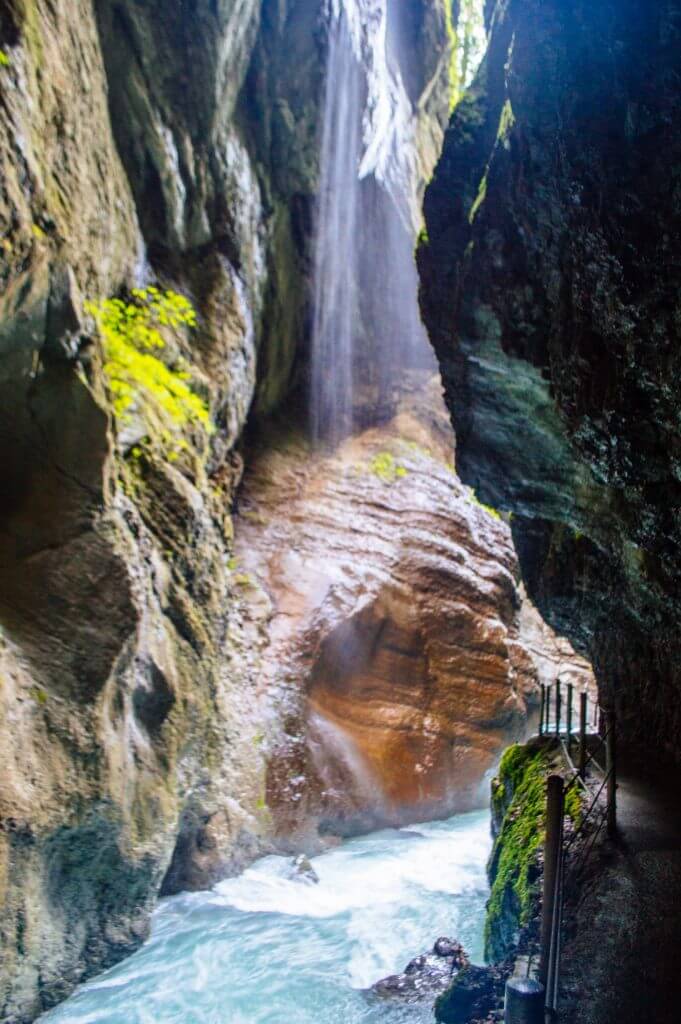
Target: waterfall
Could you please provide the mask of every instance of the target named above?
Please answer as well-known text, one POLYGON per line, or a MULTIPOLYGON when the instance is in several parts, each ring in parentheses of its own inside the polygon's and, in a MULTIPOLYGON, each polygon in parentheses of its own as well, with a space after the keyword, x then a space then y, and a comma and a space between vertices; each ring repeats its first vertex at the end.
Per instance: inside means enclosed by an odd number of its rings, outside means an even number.
POLYGON ((351 807, 353 800, 357 800, 369 809, 378 810, 383 808, 384 797, 380 781, 374 774, 352 738, 338 725, 317 711, 313 711, 309 719, 310 730, 309 745, 312 759, 320 778, 329 791, 341 785, 351 807))
POLYGON ((342 13, 333 19, 329 47, 321 154, 321 174, 315 250, 311 394, 312 432, 315 440, 328 435, 333 441, 352 430, 352 370, 357 312, 356 239, 359 205, 358 172, 361 153, 361 134, 358 114, 362 90, 362 71, 352 45, 348 20, 342 13))
POLYGON ((413 250, 418 215, 417 198, 416 116, 404 85, 397 52, 390 42, 389 18, 399 18, 399 5, 383 0, 332 0, 321 148, 320 181, 314 260, 310 409, 312 438, 334 443, 368 421, 384 417, 406 370, 417 367, 434 369, 434 359, 418 314, 418 286, 413 250))

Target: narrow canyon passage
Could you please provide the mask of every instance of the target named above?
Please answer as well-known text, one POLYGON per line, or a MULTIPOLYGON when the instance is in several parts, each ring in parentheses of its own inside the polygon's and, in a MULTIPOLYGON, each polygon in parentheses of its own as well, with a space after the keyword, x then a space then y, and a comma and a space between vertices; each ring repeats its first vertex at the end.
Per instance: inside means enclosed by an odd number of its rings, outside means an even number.
POLYGON ((678 1024, 679 984, 681 648, 681 0, 0 0, 0 1024, 497 1024, 509 979, 529 976, 538 1014, 574 1024, 678 1024))

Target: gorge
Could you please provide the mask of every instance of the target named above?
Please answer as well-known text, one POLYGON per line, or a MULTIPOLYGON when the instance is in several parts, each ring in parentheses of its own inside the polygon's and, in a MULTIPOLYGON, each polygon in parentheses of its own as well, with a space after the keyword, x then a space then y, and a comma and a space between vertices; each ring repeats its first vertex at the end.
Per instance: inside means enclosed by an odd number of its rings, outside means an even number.
MULTIPOLYGON (((164 0, 0 0, 0 458, 3 487, 0 538, 0 1015, 3 1021, 125 1021, 424 1022, 433 1020, 432 1000, 380 999, 370 987, 449 934, 482 964, 489 840, 488 790, 504 750, 536 730, 541 686, 559 677, 615 708, 628 771, 643 779, 639 753, 658 770, 677 760, 676 637, 678 242, 678 2, 567 4, 562 0, 164 0)), ((614 1005, 592 997, 563 1018, 605 1024, 614 1005)), ((660 876, 681 887, 678 859, 665 846, 660 876)), ((612 939, 624 971, 632 952, 612 939)), ((625 863, 602 871, 628 878, 625 863)))

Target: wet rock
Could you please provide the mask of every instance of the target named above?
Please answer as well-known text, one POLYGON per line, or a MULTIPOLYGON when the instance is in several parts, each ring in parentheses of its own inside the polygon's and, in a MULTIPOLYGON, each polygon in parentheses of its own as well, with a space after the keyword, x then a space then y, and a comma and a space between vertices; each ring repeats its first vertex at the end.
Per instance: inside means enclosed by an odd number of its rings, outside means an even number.
POLYGON ((438 997, 435 1006, 435 1018, 441 1024, 471 1024, 471 1021, 486 1021, 498 1007, 502 998, 506 975, 503 970, 497 968, 468 965, 458 973, 447 990, 438 997))
MULTIPOLYGON (((141 944, 157 894, 208 886, 267 849, 271 820, 264 805, 267 717, 257 682, 269 602, 253 582, 233 570, 231 506, 240 470, 233 450, 253 403, 270 411, 286 397, 304 328, 318 161, 319 106, 325 52, 320 36, 320 4, 282 3, 275 16, 261 0, 195 0, 189 32, 185 0, 167 0, 162 21, 150 0, 36 0, 30 3, 0 2, 0 183, 0 719, 11 726, 0 731, 0 933, 0 1018, 23 1024, 141 944), (184 364, 216 416, 209 452, 172 461, 131 454, 144 433, 136 414, 127 429, 114 422, 102 370, 103 352, 82 303, 121 294, 149 282, 190 295, 198 311, 198 330, 173 338, 167 355, 184 364), (48 886, 58 852, 58 886, 48 886), (2 822, 25 822, 21 829, 3 828, 2 822)), ((429 46, 412 64, 413 98, 423 151, 418 154, 423 182, 430 176, 448 99, 445 27, 439 0, 420 5, 429 46)))
POLYGON ((300 855, 293 860, 292 869, 289 877, 294 880, 307 884, 319 884, 319 877, 313 867, 308 857, 304 855, 300 855))
POLYGON ((486 796, 485 777, 507 744, 523 734, 538 702, 536 685, 547 665, 570 664, 575 652, 558 647, 553 633, 533 628, 538 617, 516 586, 517 565, 508 524, 492 510, 481 507, 459 481, 451 461, 454 442, 437 382, 414 374, 393 419, 344 442, 335 453, 311 452, 301 437, 277 431, 253 451, 239 498, 237 552, 241 565, 264 586, 272 600, 271 645, 263 667, 263 687, 280 694, 290 716, 286 729, 274 742, 269 763, 268 798, 281 837, 318 828, 347 835, 376 826, 404 824, 478 805, 486 796))
POLYGON ((434 946, 433 952, 421 955, 410 961, 402 974, 390 976, 375 983, 370 990, 374 995, 383 998, 398 998, 407 1002, 416 1002, 428 998, 432 998, 441 993, 450 985, 453 974, 465 967, 469 962, 466 952, 458 942, 447 938, 439 938, 434 946))
POLYGON ((468 963, 468 957, 462 945, 456 941, 445 937, 440 937, 435 943, 433 949, 433 955, 440 957, 451 958, 457 967, 461 967, 468 963))
POLYGON ((674 654, 681 642, 681 518, 675 514, 680 480, 678 410, 681 400, 681 377, 666 353, 678 348, 680 265, 670 254, 679 246, 679 192, 676 186, 680 156, 681 91, 666 87, 678 64, 681 6, 677 0, 640 4, 630 0, 591 4, 583 15, 561 1, 507 3, 494 3, 490 48, 481 73, 451 120, 441 160, 425 199, 426 234, 419 253, 423 315, 439 359, 456 430, 460 473, 485 501, 512 512, 514 538, 528 592, 545 617, 597 664, 602 695, 618 704, 620 736, 628 746, 678 759, 680 663, 674 654), (557 143, 562 150, 560 167, 550 157, 557 143), (618 125, 614 137, 603 127, 618 125))

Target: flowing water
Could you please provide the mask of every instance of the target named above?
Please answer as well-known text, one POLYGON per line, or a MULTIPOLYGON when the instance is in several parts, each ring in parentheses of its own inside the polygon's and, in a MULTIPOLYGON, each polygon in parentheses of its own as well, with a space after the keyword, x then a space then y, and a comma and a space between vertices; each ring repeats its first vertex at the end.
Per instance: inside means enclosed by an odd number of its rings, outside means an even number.
POLYGON ((312 437, 330 436, 335 440, 352 431, 353 357, 355 341, 355 326, 358 321, 358 287, 357 272, 359 196, 358 175, 361 152, 361 125, 362 69, 354 51, 347 17, 339 16, 333 20, 330 30, 324 122, 321 152, 321 175, 315 251, 311 393, 312 437))
POLYGON ((260 860, 239 877, 220 883, 212 891, 180 896, 164 901, 154 916, 152 937, 138 953, 81 989, 65 1003, 41 1018, 44 1024, 289 1024, 433 1024, 431 1005, 406 1006, 368 996, 365 989, 383 976, 401 971, 413 956, 430 948, 439 934, 459 938, 477 962, 481 962, 484 907, 487 894, 485 863, 490 849, 489 812, 472 812, 445 821, 380 832, 350 841, 312 860, 320 884, 314 885, 290 879, 291 861, 273 856, 260 860))
POLYGON ((356 406, 381 412, 408 368, 435 370, 435 361, 419 316, 417 274, 412 250, 420 217, 417 201, 417 115, 404 84, 398 44, 403 5, 382 0, 331 0, 327 65, 320 161, 320 192, 318 202, 313 281, 310 400, 312 438, 337 442, 357 427, 356 406))
MULTIPOLYGON (((446 934, 463 942, 474 962, 482 962, 484 908, 488 893, 485 866, 491 845, 488 812, 475 812, 439 822, 377 832, 348 842, 312 860, 319 884, 292 878, 291 860, 274 856, 261 859, 239 877, 222 882, 209 892, 187 894, 164 901, 154 915, 151 938, 138 953, 77 991, 70 999, 40 1019, 46 1024, 395 1024, 433 1024, 430 1001, 414 1006, 378 999, 366 991, 378 979, 402 971, 411 958, 431 948, 436 937, 446 934)), ((406 368, 435 366, 419 316, 413 246, 419 216, 416 191, 416 115, 403 83, 399 50, 401 4, 388 0, 329 0, 330 21, 314 275, 311 399, 312 436, 336 441, 353 430, 357 392, 369 382, 378 407, 406 368)), ((371 797, 376 785, 343 735, 322 720, 317 723, 318 755, 322 761, 332 753, 371 797)))

